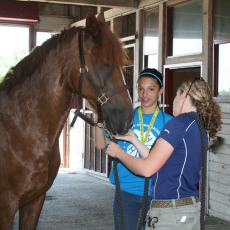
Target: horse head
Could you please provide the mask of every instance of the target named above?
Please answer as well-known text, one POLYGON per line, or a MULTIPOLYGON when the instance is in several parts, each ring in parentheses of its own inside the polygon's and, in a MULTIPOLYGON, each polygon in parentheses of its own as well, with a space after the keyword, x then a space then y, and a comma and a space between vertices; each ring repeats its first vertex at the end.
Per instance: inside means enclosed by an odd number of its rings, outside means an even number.
POLYGON ((127 56, 118 38, 111 31, 102 14, 100 14, 97 18, 92 15, 88 16, 86 20, 86 25, 83 36, 83 53, 85 61, 85 68, 87 73, 83 74, 82 94, 97 111, 99 115, 99 120, 103 120, 105 123, 106 129, 114 134, 125 134, 131 126, 132 122, 133 112, 131 100, 127 87, 126 87, 122 71, 122 67, 127 61, 127 56))

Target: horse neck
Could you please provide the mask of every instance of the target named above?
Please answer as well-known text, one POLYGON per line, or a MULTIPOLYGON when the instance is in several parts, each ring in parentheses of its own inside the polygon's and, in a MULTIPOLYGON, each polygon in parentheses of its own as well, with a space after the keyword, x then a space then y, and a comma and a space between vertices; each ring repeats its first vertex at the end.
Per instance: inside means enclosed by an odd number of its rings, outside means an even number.
POLYGON ((71 76, 77 76, 76 70, 73 67, 77 65, 76 60, 76 54, 73 54, 73 52, 69 52, 68 55, 65 53, 56 53, 48 55, 52 58, 46 60, 46 63, 47 66, 53 65, 54 70, 49 73, 51 74, 46 75, 46 80, 42 83, 46 83, 43 86, 46 96, 45 98, 46 102, 45 114, 50 117, 48 118, 49 122, 50 129, 49 131, 50 135, 54 137, 59 135, 62 129, 70 111, 72 102, 73 94, 70 84, 69 79, 74 78, 71 76), (55 55, 56 60, 54 63, 53 55, 55 55), (75 60, 75 62, 72 61, 75 60))
POLYGON ((71 75, 75 75, 76 70, 73 67, 77 65, 76 60, 76 54, 74 54, 74 49, 76 53, 76 47, 72 47, 72 51, 69 44, 66 48, 63 44, 62 47, 58 47, 50 51, 45 58, 45 60, 42 64, 39 69, 35 71, 32 75, 20 88, 21 102, 15 92, 15 98, 20 116, 21 123, 27 122, 26 126, 33 130, 43 130, 40 132, 46 133, 50 142, 54 142, 59 135, 62 129, 70 111, 73 94, 68 81, 71 77, 71 75), (39 122, 33 122, 35 115, 35 119, 39 122))

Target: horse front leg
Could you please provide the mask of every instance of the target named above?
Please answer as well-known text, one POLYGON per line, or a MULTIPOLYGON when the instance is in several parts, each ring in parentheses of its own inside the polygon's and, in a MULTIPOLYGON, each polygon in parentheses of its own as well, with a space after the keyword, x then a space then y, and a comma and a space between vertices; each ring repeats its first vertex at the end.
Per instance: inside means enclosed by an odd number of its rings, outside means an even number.
MULTIPOLYGON (((39 218, 42 207, 44 203, 45 197, 45 192, 44 194, 33 200, 24 206, 19 209, 19 230, 35 230, 38 223, 39 218)), ((54 145, 52 150, 50 153, 49 160, 48 177, 48 181, 46 186, 47 190, 51 187, 56 176, 57 175, 60 164, 60 160, 59 145, 58 138, 54 145)))
POLYGON ((50 155, 49 160, 50 160, 48 172, 48 190, 51 187, 58 173, 58 171, 60 166, 61 158, 60 160, 59 144, 59 140, 57 137, 57 140, 56 140, 52 150, 50 153, 50 155))
MULTIPOLYGON (((12 228, 14 217, 18 207, 17 199, 15 198, 13 198, 13 194, 9 192, 10 191, 4 192, 0 191, 0 230, 11 230, 12 228)), ((1 189, 1 185, 0 187, 1 189)))
POLYGON ((14 218, 15 213, 10 212, 10 213, 5 209, 1 210, 0 211, 0 230, 11 230, 12 228, 12 226, 14 218))
POLYGON ((45 198, 45 192, 44 194, 34 199, 19 209, 19 230, 35 230, 40 216, 41 210, 43 206, 45 198))

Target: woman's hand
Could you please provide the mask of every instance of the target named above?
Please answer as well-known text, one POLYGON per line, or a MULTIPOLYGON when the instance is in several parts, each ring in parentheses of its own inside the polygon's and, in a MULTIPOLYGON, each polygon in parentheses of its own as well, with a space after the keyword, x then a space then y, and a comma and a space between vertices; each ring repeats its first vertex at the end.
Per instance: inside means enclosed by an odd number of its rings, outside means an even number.
POLYGON ((106 154, 107 154, 112 157, 116 158, 120 157, 119 156, 123 151, 119 145, 114 142, 109 141, 106 148, 106 154))
POLYGON ((137 137, 135 133, 130 129, 127 134, 123 135, 116 135, 115 138, 121 140, 129 141, 129 142, 133 143, 136 138, 137 140, 137 137))
POLYGON ((142 158, 146 158, 148 156, 149 152, 149 151, 148 147, 139 140, 135 133, 131 130, 130 129, 126 135, 119 135, 114 137, 117 139, 124 140, 129 142, 133 144, 133 145, 137 150, 140 154, 140 155, 142 158))

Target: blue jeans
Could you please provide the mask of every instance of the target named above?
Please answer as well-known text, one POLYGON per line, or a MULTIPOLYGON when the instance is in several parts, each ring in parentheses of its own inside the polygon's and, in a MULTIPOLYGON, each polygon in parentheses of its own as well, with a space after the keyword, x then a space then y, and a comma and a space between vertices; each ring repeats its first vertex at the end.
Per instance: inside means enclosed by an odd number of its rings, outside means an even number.
MULTIPOLYGON (((125 224, 125 229, 123 229, 123 226, 121 226, 120 221, 120 212, 117 201, 117 196, 116 192, 115 192, 113 209, 115 230, 135 230, 137 229, 138 220, 139 218, 139 214, 143 204, 143 198, 144 197, 135 195, 122 191, 121 190, 122 204, 123 212, 123 216, 125 224)), ((145 218, 148 210, 149 210, 151 199, 152 198, 148 197, 148 200, 145 213, 144 212, 144 216, 145 218)), ((143 222, 143 230, 145 225, 143 222)))

